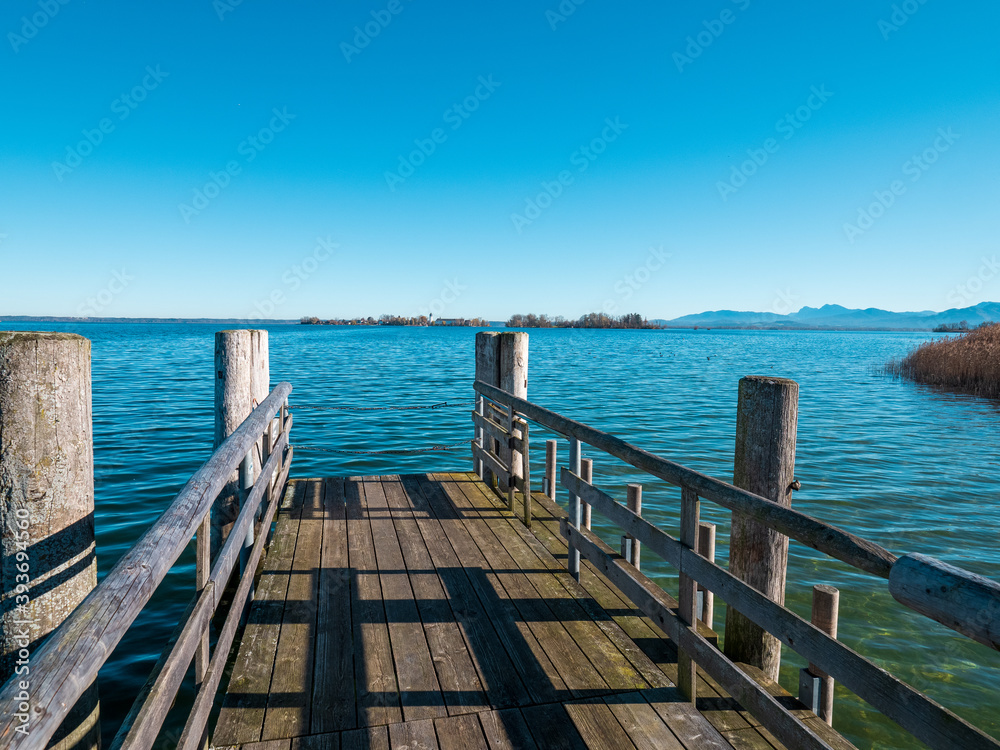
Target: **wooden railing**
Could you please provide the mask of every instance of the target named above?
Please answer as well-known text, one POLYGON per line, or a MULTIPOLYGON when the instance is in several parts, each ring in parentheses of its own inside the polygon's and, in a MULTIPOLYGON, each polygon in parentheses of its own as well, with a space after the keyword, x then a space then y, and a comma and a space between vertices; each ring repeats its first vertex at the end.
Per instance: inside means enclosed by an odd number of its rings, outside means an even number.
POLYGON ((473 460, 481 477, 487 469, 498 488, 506 490, 509 509, 513 512, 515 505, 515 491, 522 493, 523 521, 527 526, 531 526, 531 493, 529 435, 529 425, 509 408, 502 408, 478 395, 472 418, 476 428, 477 442, 472 443, 473 460), (520 475, 514 471, 515 455, 523 456, 523 470, 520 475))
MULTIPOLYGON (((147 531, 98 586, 48 638, 33 656, 31 667, 34 702, 31 730, 27 735, 14 731, 18 721, 7 711, 0 727, 0 747, 21 750, 44 750, 78 699, 97 678, 98 672, 192 539, 196 538, 196 595, 111 746, 112 750, 152 747, 193 660, 198 690, 178 747, 194 750, 205 746, 207 723, 239 622, 252 592, 253 577, 290 470, 292 450, 287 438, 293 422, 286 405, 293 386, 282 382, 220 446, 198 472, 194 474, 156 523, 147 531), (210 559, 210 513, 216 498, 237 470, 242 490, 239 515, 214 562, 210 559), (209 654, 209 625, 238 561, 240 580, 214 651, 209 654), (253 478, 253 454, 260 449, 261 476, 253 478), (258 511, 264 501, 267 506, 258 524, 258 511)), ((13 676, 0 692, 2 705, 14 705, 19 677, 13 676)))
POLYGON ((933 748, 1000 748, 999 742, 785 607, 775 603, 725 569, 696 552, 701 499, 710 500, 863 571, 889 580, 889 590, 900 603, 996 649, 1000 636, 1000 584, 915 553, 899 558, 879 545, 770 500, 642 450, 614 436, 572 420, 478 380, 473 386, 480 397, 506 410, 509 420, 524 417, 570 439, 570 466, 562 468, 558 482, 569 492, 569 517, 561 520, 561 530, 569 545, 568 568, 579 579, 581 556, 591 562, 678 645, 678 688, 691 700, 697 694, 697 664, 782 742, 791 748, 831 748, 826 739, 782 706, 762 685, 697 631, 697 587, 711 592, 912 734, 933 748), (583 478, 581 471, 581 443, 585 443, 681 489, 680 539, 676 539, 583 478), (584 505, 594 509, 680 573, 679 606, 675 605, 661 588, 591 532, 583 520, 584 505))

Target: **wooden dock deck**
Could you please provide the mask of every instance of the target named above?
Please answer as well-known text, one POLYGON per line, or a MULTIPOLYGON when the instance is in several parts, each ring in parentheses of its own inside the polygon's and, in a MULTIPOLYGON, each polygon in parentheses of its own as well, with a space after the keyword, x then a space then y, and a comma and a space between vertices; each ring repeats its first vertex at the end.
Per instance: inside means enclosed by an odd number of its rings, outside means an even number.
MULTIPOLYGON (((676 690, 677 650, 662 632, 587 562, 578 584, 566 569, 566 543, 559 534, 560 509, 542 494, 535 494, 532 530, 515 520, 496 495, 473 473, 312 479, 289 483, 211 744, 257 750, 349 750, 355 748, 474 750, 481 748, 773 748, 782 746, 703 673, 696 708, 676 690)), ((852 747, 810 711, 795 712, 834 747, 852 747)), ((773 692, 791 707, 797 702, 772 682, 773 692)))

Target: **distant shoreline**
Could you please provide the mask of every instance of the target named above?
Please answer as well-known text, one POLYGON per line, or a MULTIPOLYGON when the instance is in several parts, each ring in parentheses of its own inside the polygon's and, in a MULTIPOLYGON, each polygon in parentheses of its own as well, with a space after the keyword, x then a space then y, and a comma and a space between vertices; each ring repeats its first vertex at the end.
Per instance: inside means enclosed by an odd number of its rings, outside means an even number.
MULTIPOLYGON (((301 326, 300 320, 212 318, 90 318, 47 316, 1 316, 0 327, 4 322, 17 323, 121 324, 180 324, 203 325, 276 325, 301 326)), ((641 329, 609 328, 569 328, 565 330, 621 330, 702 331, 722 330, 749 331, 812 332, 906 332, 947 333, 927 328, 800 326, 721 325, 715 326, 691 325, 663 325, 655 328, 641 329)), ((363 327, 355 325, 324 324, 310 327, 320 328, 363 327)), ((377 324, 370 327, 429 327, 440 328, 461 326, 381 326, 377 324)), ((492 325, 484 328, 505 328, 504 323, 493 321, 492 325)), ((514 329, 536 330, 536 327, 508 327, 514 329)))

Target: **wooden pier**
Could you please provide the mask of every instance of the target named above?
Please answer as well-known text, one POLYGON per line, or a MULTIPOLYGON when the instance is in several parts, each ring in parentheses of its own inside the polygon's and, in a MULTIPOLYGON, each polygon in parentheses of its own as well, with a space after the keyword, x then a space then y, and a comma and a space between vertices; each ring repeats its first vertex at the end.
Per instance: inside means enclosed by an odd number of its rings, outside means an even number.
MULTIPOLYGON (((741 380, 733 484, 703 474, 527 400, 527 333, 477 334, 471 472, 290 480, 293 461, 291 383, 270 390, 265 335, 223 331, 216 338, 216 448, 160 517, 102 580, 41 643, 15 644, 2 655, 30 664, 30 676, 0 674, 0 747, 16 750, 97 750, 98 672, 185 551, 194 544, 196 567, 190 604, 109 747, 114 750, 237 748, 241 750, 472 750, 574 748, 698 750, 845 750, 853 746, 833 728, 835 681, 936 750, 1000 748, 998 741, 837 639, 837 589, 816 585, 810 621, 784 607, 788 544, 804 544, 885 584, 896 603, 1000 651, 1000 584, 914 551, 899 555, 792 507, 798 385, 778 378, 750 377, 741 380), (599 487, 582 446, 660 480, 654 496, 633 483, 620 498, 599 487), (715 563, 714 526, 700 522, 701 502, 712 502, 732 512, 728 567, 715 563), (558 440, 546 440, 543 493, 532 482, 532 431, 542 427, 568 444, 568 459, 560 466, 558 440), (783 647, 805 660, 794 697, 776 682, 783 647), (650 554, 679 572, 676 599, 645 574, 650 554), (652 502, 679 508, 677 537, 642 515, 652 502), (590 529, 593 516, 621 532, 621 553, 590 529), (715 634, 714 599, 727 603, 725 631, 715 634), (194 700, 176 701, 185 684, 194 700)), ((44 448, 30 455, 39 465, 23 484, 9 485, 10 472, 0 472, 0 487, 58 508, 61 498, 36 483, 56 464, 44 448)), ((0 424, 25 445, 40 445, 33 431, 51 429, 7 407, 0 424)), ((31 368, 0 368, 0 395, 33 389, 31 368)), ((64 533, 57 528, 23 552, 35 560, 64 533)), ((37 602, 50 584, 44 579, 24 584, 24 599, 37 602)), ((64 389, 77 397, 67 408, 89 408, 89 385, 64 389)))
MULTIPOLYGON (((677 652, 672 642, 596 569, 586 565, 579 584, 566 570, 567 546, 558 533, 562 510, 538 492, 530 532, 474 473, 297 480, 289 485, 212 741, 214 745, 259 750, 385 748, 464 750, 511 748, 775 748, 775 738, 708 679, 695 707, 676 691, 677 652)), ((769 686, 837 748, 853 747, 772 682, 769 686)))

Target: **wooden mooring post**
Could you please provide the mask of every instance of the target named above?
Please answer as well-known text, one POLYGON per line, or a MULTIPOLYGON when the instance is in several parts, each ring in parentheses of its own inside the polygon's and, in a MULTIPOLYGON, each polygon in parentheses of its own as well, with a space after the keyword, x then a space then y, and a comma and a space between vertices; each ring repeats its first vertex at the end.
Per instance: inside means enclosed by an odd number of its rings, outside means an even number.
MULTIPOLYGON (((791 507, 797 423, 798 383, 788 379, 750 375, 740 380, 737 416, 733 485, 769 499, 785 507, 791 507)), ((730 542, 730 572, 778 604, 784 604, 788 549, 788 537, 737 512, 733 512, 730 542)), ((727 607, 724 650, 731 660, 750 664, 759 668, 770 678, 777 682, 781 655, 781 642, 733 608, 727 607)))
MULTIPOLYGON (((630 535, 626 534, 621 537, 621 555, 639 571, 641 567, 641 542, 630 535)), ((629 483, 627 487, 627 506, 629 510, 637 515, 641 515, 642 503, 642 484, 629 483)))
MULTIPOLYGON (((799 699, 828 724, 833 725, 834 679, 814 663, 810 663, 808 667, 800 670, 799 683, 799 699)), ((822 584, 814 586, 811 617, 812 624, 833 638, 837 637, 839 610, 839 590, 834 587, 822 584)))
MULTIPOLYGON (((4 436, 0 459, 0 515, 3 565, 0 569, 0 681, 5 681, 18 670, 25 676, 15 705, 3 707, 5 711, 22 716, 28 732, 48 706, 37 702, 30 686, 38 681, 30 671, 32 656, 44 638, 59 626, 97 585, 95 541, 90 341, 79 336, 59 333, 1 332, 0 337, 0 435, 4 436)), ((96 681, 82 695, 48 746, 62 750, 94 750, 100 746, 99 705, 96 681)))
MULTIPOLYGON (((215 333, 215 427, 214 448, 218 448, 227 437, 237 429, 269 392, 269 363, 267 330, 228 330, 215 333)), ((224 542, 239 512, 241 487, 236 472, 219 496, 212 511, 211 555, 213 559, 224 542)), ((254 474, 259 473, 263 444, 262 440, 257 451, 253 452, 254 474)))
MULTIPOLYGON (((698 542, 697 553, 711 562, 715 562, 716 546, 716 524, 700 522, 698 530, 698 542)), ((713 629, 714 619, 714 593, 702 585, 698 585, 698 604, 699 618, 709 629, 713 629)))
MULTIPOLYGON (((589 484, 593 484, 593 459, 581 458, 581 478, 589 484)), ((586 503, 582 503, 582 524, 584 528, 590 529, 592 518, 591 506, 586 503)))
POLYGON ((556 497, 557 454, 558 448, 558 444, 557 440, 546 440, 546 467, 544 493, 550 500, 555 501, 556 497))

